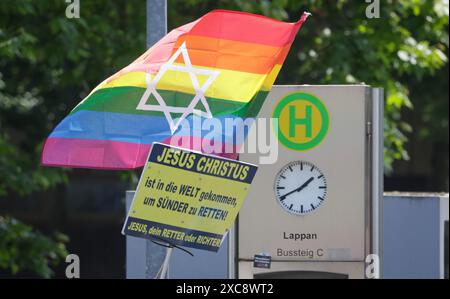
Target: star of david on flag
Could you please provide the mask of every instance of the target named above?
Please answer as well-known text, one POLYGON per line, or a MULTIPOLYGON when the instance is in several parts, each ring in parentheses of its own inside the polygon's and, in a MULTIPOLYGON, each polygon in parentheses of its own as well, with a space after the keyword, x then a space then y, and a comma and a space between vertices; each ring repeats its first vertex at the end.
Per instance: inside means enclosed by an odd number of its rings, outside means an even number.
POLYGON ((133 62, 102 82, 63 119, 50 134, 44 145, 41 160, 41 165, 50 166, 107 169, 134 169, 144 166, 149 151, 154 141, 170 144, 180 137, 186 137, 193 142, 185 147, 201 150, 193 145, 211 141, 218 144, 218 148, 229 146, 235 150, 232 154, 219 151, 215 154, 235 158, 243 140, 216 130, 209 132, 202 130, 185 130, 181 128, 184 123, 191 125, 195 116, 219 121, 255 118, 276 78, 298 31, 309 15, 305 12, 299 21, 292 23, 282 22, 258 15, 236 11, 214 10, 194 21, 173 30, 133 62))
POLYGON ((192 66, 186 46, 184 42, 179 49, 174 54, 167 63, 162 66, 159 71, 153 79, 149 73, 146 74, 146 80, 148 87, 139 102, 137 109, 142 110, 155 111, 159 111, 163 112, 170 127, 172 134, 175 132, 179 125, 189 114, 193 114, 209 118, 213 117, 206 99, 205 94, 208 88, 213 82, 218 75, 220 71, 206 69, 192 66), (160 80, 168 70, 188 73, 195 91, 195 94, 187 107, 172 106, 168 106, 156 88, 157 85, 160 80), (175 65, 174 62, 181 54, 185 62, 185 66, 175 65), (152 94, 155 97, 159 105, 151 105, 147 104, 147 101, 152 94), (196 75, 201 75, 208 76, 207 80, 200 86, 196 75), (183 113, 176 123, 175 123, 170 113, 183 113), (195 108, 200 100, 205 110, 205 111, 200 110, 195 108))

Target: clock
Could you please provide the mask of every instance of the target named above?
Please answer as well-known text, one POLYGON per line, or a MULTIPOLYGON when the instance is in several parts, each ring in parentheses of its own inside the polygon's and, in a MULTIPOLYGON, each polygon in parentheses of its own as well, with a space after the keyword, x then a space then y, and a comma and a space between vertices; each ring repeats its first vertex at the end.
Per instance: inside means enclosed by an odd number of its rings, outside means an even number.
POLYGON ((305 215, 316 210, 322 205, 326 198, 327 192, 327 187, 326 178, 319 168, 310 162, 302 161, 295 161, 287 164, 278 172, 275 178, 274 186, 275 198, 282 208, 289 213, 296 215, 305 215))

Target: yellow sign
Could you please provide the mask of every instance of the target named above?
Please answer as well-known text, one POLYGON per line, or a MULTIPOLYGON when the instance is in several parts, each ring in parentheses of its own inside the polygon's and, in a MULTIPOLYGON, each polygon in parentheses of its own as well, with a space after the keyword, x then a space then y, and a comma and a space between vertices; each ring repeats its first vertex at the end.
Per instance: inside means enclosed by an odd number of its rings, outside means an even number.
POLYGON ((257 169, 254 165, 191 151, 158 143, 154 143, 146 165, 141 177, 123 229, 124 234, 145 238, 165 241, 171 244, 192 247, 216 252, 220 247, 224 234, 232 225, 241 207, 257 169))
POLYGON ((275 108, 273 115, 274 121, 277 121, 278 129, 277 135, 280 142, 287 147, 294 150, 303 151, 308 150, 318 145, 325 137, 327 133, 329 125, 329 117, 328 112, 323 102, 313 95, 300 92, 296 92, 288 95, 282 99, 280 101, 275 108))

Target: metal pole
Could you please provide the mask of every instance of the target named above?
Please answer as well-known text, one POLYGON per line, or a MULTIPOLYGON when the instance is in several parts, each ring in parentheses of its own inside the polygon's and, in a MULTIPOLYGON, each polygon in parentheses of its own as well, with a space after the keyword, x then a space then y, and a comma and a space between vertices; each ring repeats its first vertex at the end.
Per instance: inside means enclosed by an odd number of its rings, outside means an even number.
POLYGON ((168 247, 167 249, 165 258, 163 264, 161 273, 159 278, 162 279, 168 278, 168 271, 171 255, 172 255, 173 247, 168 247))
POLYGON ((382 278, 383 268, 382 270, 383 258, 383 244, 382 240, 383 232, 383 196, 384 186, 383 182, 384 172, 384 88, 372 88, 372 94, 373 98, 372 123, 373 132, 372 136, 372 169, 373 173, 372 180, 372 207, 373 215, 372 213, 373 243, 373 253, 378 255, 380 260, 379 267, 379 272, 380 278, 382 278))
POLYGON ((167 31, 167 0, 147 0, 146 5, 147 25, 146 23, 147 37, 147 48, 149 48, 159 41, 162 37, 166 35, 167 31))
MULTIPOLYGON (((147 0, 146 5, 146 16, 147 48, 151 47, 167 34, 167 0, 147 0)), ((146 242, 146 270, 145 274, 146 278, 154 278, 155 270, 158 264, 161 264, 161 258, 164 254, 164 248, 155 244, 148 240, 146 242)), ((167 260, 167 253, 166 258, 167 260)))
MULTIPOLYGON (((167 260, 167 254, 164 250, 164 248, 155 244, 150 241, 128 236, 126 237, 127 264, 127 278, 154 278, 158 272, 165 259, 165 255, 167 260), (145 262, 141 261, 143 256, 145 258, 145 262)), ((151 47, 167 34, 167 0, 146 0, 146 44, 147 48, 151 47)), ((127 211, 131 203, 134 192, 132 191, 127 192, 127 211)), ((167 268, 169 262, 170 258, 167 261, 167 268)))

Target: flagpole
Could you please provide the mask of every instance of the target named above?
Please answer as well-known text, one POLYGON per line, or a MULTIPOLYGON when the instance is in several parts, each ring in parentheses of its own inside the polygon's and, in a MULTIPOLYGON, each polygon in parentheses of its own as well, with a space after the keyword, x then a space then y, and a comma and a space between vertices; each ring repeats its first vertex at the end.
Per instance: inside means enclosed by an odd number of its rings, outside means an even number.
MULTIPOLYGON (((167 0, 146 0, 146 46, 149 48, 159 41, 163 37, 167 34, 167 0)), ((146 240, 145 258, 146 262, 146 272, 145 274, 146 278, 154 278, 154 273, 153 268, 155 261, 159 264, 159 257, 163 255, 164 248, 153 243, 149 240, 146 240)), ((168 248, 165 257, 162 267, 165 272, 160 277, 165 278, 167 273, 171 254, 173 248, 168 248)))
POLYGON ((167 0, 147 0, 146 5, 146 13, 147 17, 146 26, 147 36, 146 40, 147 44, 147 48, 151 47, 163 37, 167 34, 167 0))
POLYGON ((170 260, 173 251, 173 247, 171 246, 167 248, 166 255, 163 263, 161 272, 159 278, 160 279, 164 279, 168 278, 168 272, 170 260))

